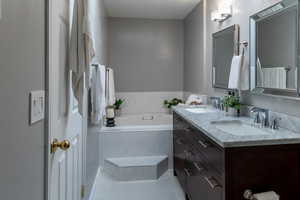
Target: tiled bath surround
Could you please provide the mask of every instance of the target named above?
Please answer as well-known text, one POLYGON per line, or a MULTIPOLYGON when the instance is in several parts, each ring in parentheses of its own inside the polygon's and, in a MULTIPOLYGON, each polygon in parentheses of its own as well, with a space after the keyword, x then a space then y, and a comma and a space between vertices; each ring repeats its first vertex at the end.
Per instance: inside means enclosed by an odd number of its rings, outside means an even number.
POLYGON ((175 98, 183 99, 184 95, 185 94, 181 91, 177 91, 173 92, 168 91, 164 92, 118 92, 116 96, 117 96, 117 98, 125 99, 124 105, 122 107, 122 114, 126 115, 129 114, 137 114, 156 113, 167 113, 171 112, 163 105, 164 100, 169 100, 175 98))

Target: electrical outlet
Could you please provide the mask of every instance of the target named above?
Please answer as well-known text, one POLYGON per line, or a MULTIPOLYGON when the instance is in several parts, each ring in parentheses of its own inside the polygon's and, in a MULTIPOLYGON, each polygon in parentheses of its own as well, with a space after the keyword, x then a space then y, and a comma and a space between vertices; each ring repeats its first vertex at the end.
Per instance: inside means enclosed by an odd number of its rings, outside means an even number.
POLYGON ((45 92, 43 91, 32 91, 30 94, 30 124, 33 124, 39 121, 44 119, 45 113, 45 92))

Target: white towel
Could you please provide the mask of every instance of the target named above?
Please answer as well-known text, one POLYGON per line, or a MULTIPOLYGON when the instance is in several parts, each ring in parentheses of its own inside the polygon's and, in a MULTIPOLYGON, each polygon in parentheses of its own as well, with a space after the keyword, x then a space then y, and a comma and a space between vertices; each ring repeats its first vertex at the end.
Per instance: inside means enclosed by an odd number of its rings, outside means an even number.
POLYGON ((99 124, 102 118, 105 114, 106 102, 105 92, 106 74, 106 67, 102 65, 97 65, 93 71, 92 69, 91 78, 91 122, 94 124, 99 124))
POLYGON ((249 67, 249 63, 247 57, 246 58, 244 51, 245 51, 244 49, 242 55, 237 56, 233 56, 231 68, 230 72, 228 88, 232 89, 236 89, 242 91, 250 90, 249 89, 249 67))
POLYGON ((242 56, 241 70, 240 75, 240 81, 238 89, 242 91, 246 91, 250 89, 250 73, 249 62, 248 57, 246 57, 244 53, 245 49, 244 50, 242 56))
POLYGON ((93 44, 92 46, 93 41, 90 37, 91 35, 89 31, 89 27, 88 15, 86 1, 84 0, 75 0, 74 3, 73 16, 71 24, 71 32, 69 52, 69 61, 70 69, 72 72, 72 87, 74 95, 78 102, 79 113, 82 114, 82 109, 84 90, 84 85, 88 86, 89 77, 88 79, 89 71, 89 67, 91 63, 91 60, 94 55, 93 44), (84 78, 86 81, 86 85, 84 82, 84 78), (86 80, 83 76, 86 75, 86 80))
POLYGON ((259 56, 257 59, 257 73, 256 71, 257 75, 256 73, 257 77, 257 82, 258 86, 263 87, 263 81, 264 83, 263 76, 262 66, 261 64, 259 56))
POLYGON ((107 105, 110 106, 114 105, 116 100, 115 91, 114 73, 113 69, 109 68, 106 69, 108 69, 107 76, 107 105))
MULTIPOLYGON (((92 34, 91 27, 91 23, 89 15, 90 12, 86 11, 86 14, 84 18, 83 26, 83 30, 85 47, 85 59, 87 66, 90 66, 94 57, 95 57, 95 50, 94 45, 95 43, 92 34)), ((89 69, 90 71, 90 67, 88 67, 85 72, 86 72, 87 87, 89 87, 92 85, 88 85, 90 78, 88 75, 90 74, 89 69)))
POLYGON ((262 86, 265 88, 271 88, 286 89, 287 87, 287 72, 285 68, 281 67, 265 67, 267 68, 262 68, 263 76, 262 86))
POLYGON ((194 103, 199 104, 197 105, 204 104, 204 102, 203 98, 206 98, 202 95, 192 94, 187 98, 186 104, 189 105, 193 104, 194 103))
POLYGON ((240 78, 242 63, 242 57, 241 55, 239 56, 233 56, 231 67, 229 79, 228 88, 233 89, 239 89, 240 85, 240 78))

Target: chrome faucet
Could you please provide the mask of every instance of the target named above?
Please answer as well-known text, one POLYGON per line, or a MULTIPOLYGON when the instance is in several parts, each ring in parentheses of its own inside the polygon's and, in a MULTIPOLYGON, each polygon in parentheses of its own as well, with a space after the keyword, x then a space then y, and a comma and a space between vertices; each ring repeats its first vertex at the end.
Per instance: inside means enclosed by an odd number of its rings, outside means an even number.
POLYGON ((212 103, 212 104, 214 108, 221 110, 224 108, 222 108, 223 106, 221 100, 221 98, 219 97, 212 97, 210 98, 212 103))
POLYGON ((281 120, 281 118, 274 118, 271 123, 270 128, 274 130, 278 130, 279 128, 279 120, 281 120))
POLYGON ((269 110, 257 107, 254 107, 250 109, 250 112, 255 114, 254 122, 255 124, 259 124, 260 123, 262 127, 268 127, 269 123, 269 110))

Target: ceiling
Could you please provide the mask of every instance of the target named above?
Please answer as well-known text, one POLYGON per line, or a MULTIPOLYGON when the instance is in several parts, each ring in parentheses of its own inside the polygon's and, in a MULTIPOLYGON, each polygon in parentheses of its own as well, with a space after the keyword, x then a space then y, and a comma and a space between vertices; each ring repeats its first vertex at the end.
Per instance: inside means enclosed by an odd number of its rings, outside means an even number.
POLYGON ((184 19, 193 9, 201 0, 104 0, 105 6, 107 10, 109 17, 132 18, 160 19, 184 19))

